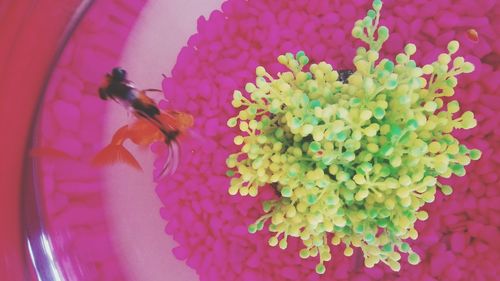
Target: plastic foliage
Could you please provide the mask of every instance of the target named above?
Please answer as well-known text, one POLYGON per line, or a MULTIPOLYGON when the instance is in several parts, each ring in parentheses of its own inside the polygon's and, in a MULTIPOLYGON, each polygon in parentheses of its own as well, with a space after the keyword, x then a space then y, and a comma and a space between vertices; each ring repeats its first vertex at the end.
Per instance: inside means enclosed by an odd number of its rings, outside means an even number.
POLYGON ((301 258, 320 257, 315 271, 320 274, 326 271, 324 263, 332 258, 330 245, 345 244, 345 256, 352 256, 354 246, 362 250, 366 268, 381 262, 399 272, 401 253, 407 253, 408 263, 419 264, 420 258, 405 240, 409 238, 417 239, 418 234, 414 227, 415 221, 428 219, 428 213, 420 209, 424 204, 433 202, 437 188, 446 195, 452 194, 452 187, 438 183, 438 177, 448 178, 452 175, 465 176, 464 166, 480 157, 480 150, 470 150, 450 134, 455 129, 469 129, 477 126, 473 113, 468 110, 458 117, 459 101, 453 100, 445 104, 442 98, 453 96, 458 74, 473 72, 474 66, 462 57, 451 58, 460 46, 456 40, 448 43, 448 52, 441 54, 435 62, 419 68, 411 57, 416 51, 415 45, 409 43, 394 60, 379 59, 379 52, 389 35, 388 28, 378 25, 382 1, 376 0, 364 19, 356 21, 351 35, 368 44, 369 48, 359 47, 354 58, 355 71, 344 84, 339 78, 339 74, 329 63, 310 64, 304 52, 279 56, 278 61, 290 70, 274 78, 261 66, 257 67, 255 83, 247 83, 245 89, 248 95, 235 90, 232 105, 239 110, 238 116, 228 119, 228 127, 238 127, 241 132, 233 141, 241 150, 227 158, 230 179, 230 195, 256 196, 261 188, 269 184, 280 194, 279 198, 263 202, 264 215, 248 227, 250 234, 262 230, 268 221, 268 231, 274 234, 268 241, 269 245, 286 249, 289 236, 302 239, 303 247, 299 252, 301 258))

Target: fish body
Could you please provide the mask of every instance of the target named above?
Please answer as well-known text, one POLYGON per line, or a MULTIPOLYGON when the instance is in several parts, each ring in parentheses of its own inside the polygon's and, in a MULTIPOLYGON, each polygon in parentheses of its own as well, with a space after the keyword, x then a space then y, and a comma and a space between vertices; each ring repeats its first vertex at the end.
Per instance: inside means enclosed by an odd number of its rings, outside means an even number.
POLYGON ((149 145, 157 141, 162 141, 168 146, 168 154, 166 162, 159 175, 170 174, 174 172, 179 162, 179 149, 178 138, 186 132, 193 124, 193 117, 189 114, 183 112, 172 110, 161 111, 154 101, 146 95, 146 92, 157 91, 161 92, 161 90, 152 89, 138 90, 126 77, 126 71, 120 68, 114 68, 111 73, 106 75, 103 85, 99 89, 99 97, 104 100, 111 99, 125 106, 136 118, 131 124, 122 126, 114 134, 110 143, 94 157, 93 162, 96 165, 107 165, 117 163, 124 163, 137 169, 142 170, 141 166, 135 158, 124 146, 124 142, 129 140, 138 145, 149 145))
POLYGON ((156 91, 157 92, 163 92, 160 90, 154 89, 138 90, 132 82, 128 80, 126 71, 120 68, 114 68, 111 73, 106 75, 103 84, 99 89, 99 97, 104 100, 111 99, 121 104, 134 113, 143 116, 151 118, 161 113, 154 101, 146 95, 146 92, 156 91))

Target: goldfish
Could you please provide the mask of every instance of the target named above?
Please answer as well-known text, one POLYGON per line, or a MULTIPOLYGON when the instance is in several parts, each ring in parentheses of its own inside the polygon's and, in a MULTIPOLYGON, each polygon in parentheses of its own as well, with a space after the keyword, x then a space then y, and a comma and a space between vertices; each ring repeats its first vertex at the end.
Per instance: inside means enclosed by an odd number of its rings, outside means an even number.
POLYGON ((113 135, 110 143, 93 157, 92 163, 96 165, 108 165, 116 163, 123 163, 139 170, 143 170, 134 156, 124 146, 125 141, 129 140, 140 146, 149 145, 157 141, 163 141, 168 148, 168 152, 167 159, 159 175, 161 176, 171 174, 175 171, 178 165, 180 157, 179 137, 185 134, 189 128, 193 126, 194 120, 193 116, 184 112, 173 110, 160 110, 154 100, 146 95, 146 92, 162 92, 161 90, 153 89, 149 89, 141 90, 137 89, 133 83, 127 79, 127 72, 121 68, 117 67, 112 69, 111 73, 106 74, 104 81, 98 91, 99 97, 103 100, 111 99, 121 104, 132 113, 135 118, 132 122, 119 128, 113 135))

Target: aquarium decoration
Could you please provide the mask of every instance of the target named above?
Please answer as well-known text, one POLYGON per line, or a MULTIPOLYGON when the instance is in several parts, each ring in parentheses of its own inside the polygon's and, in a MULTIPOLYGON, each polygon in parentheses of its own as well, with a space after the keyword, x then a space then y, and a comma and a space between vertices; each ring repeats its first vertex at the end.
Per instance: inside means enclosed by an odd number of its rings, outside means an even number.
POLYGON ((401 253, 405 253, 409 263, 414 265, 420 263, 420 258, 405 240, 419 237, 414 225, 417 220, 426 220, 430 214, 420 208, 426 204, 433 202, 437 188, 446 195, 452 194, 452 187, 439 183, 439 177, 462 176, 466 173, 464 167, 481 156, 480 150, 467 148, 451 135, 454 129, 469 129, 476 126, 474 114, 468 110, 457 117, 460 106, 458 101, 452 99, 459 74, 472 72, 475 66, 461 57, 452 57, 460 47, 457 41, 450 42, 446 53, 440 54, 435 62, 419 67, 411 57, 416 51, 415 44, 407 44, 394 61, 379 57, 379 52, 389 37, 389 30, 379 24, 382 1, 375 0, 365 18, 356 22, 352 31, 352 36, 366 43, 369 48, 359 47, 353 61, 356 68, 346 81, 339 80, 339 72, 326 62, 311 64, 305 52, 278 56, 279 63, 287 67, 289 71, 273 76, 262 66, 257 67, 255 83, 246 84, 245 93, 235 90, 232 105, 240 112, 226 123, 230 127, 237 127, 242 132, 233 139, 241 150, 227 158, 228 174, 231 179, 229 194, 237 196, 257 196, 260 189, 270 185, 279 196, 262 204, 265 214, 248 227, 250 234, 266 228, 273 234, 269 239, 269 245, 286 249, 288 239, 293 236, 302 240, 303 248, 298 254, 303 258, 320 257, 315 271, 321 275, 326 269, 324 263, 332 258, 330 245, 345 244, 344 255, 351 256, 356 246, 362 250, 366 268, 382 262, 395 271, 400 271, 401 253))

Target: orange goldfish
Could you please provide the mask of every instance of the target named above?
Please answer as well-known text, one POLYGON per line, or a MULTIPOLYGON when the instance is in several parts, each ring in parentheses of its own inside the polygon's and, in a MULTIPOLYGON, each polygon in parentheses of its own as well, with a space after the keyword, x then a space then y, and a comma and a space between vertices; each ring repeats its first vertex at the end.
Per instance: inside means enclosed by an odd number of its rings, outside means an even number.
POLYGON ((152 89, 138 90, 131 81, 127 80, 127 75, 126 71, 120 68, 114 68, 111 73, 106 75, 103 85, 99 89, 99 95, 101 99, 106 100, 109 98, 120 103, 133 113, 136 118, 132 124, 123 126, 115 132, 110 143, 94 157, 93 163, 97 165, 106 165, 116 163, 125 163, 137 169, 141 170, 141 166, 131 153, 125 148, 123 144, 127 139, 138 145, 149 145, 156 141, 163 141, 168 147, 168 154, 166 162, 161 170, 160 175, 173 173, 177 167, 179 160, 179 149, 178 138, 186 132, 193 124, 193 117, 189 114, 173 110, 161 111, 153 100, 146 95, 146 92, 154 91, 161 92, 161 90, 152 89))

